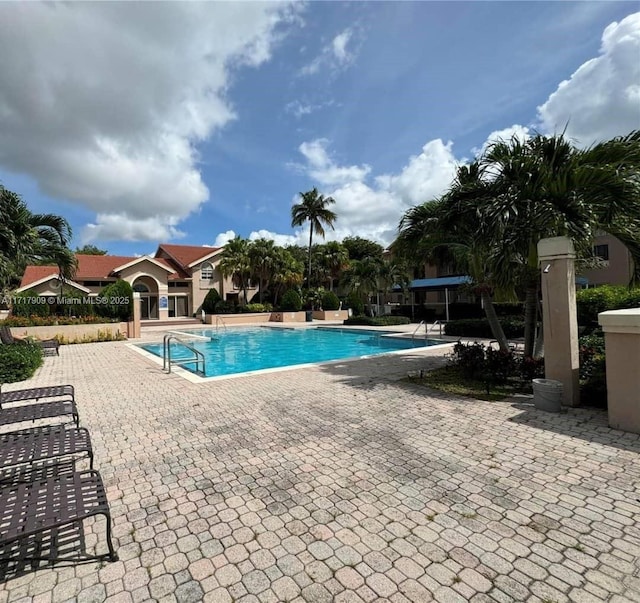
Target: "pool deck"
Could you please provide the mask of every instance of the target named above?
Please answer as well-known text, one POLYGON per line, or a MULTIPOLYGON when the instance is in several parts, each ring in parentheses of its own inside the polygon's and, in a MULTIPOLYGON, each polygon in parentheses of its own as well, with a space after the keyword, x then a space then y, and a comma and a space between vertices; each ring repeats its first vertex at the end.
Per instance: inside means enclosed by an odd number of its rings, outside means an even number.
MULTIPOLYGON (((640 437, 607 428, 605 412, 577 408, 559 416, 534 410, 526 397, 503 402, 482 402, 439 393, 403 381, 409 371, 442 365, 442 348, 198 384, 167 374, 122 342, 62 346, 59 357, 49 357, 33 379, 4 388, 74 383, 82 425, 90 430, 112 510, 119 561, 21 570, 0 577, 0 603, 196 601, 257 603, 448 602, 636 602, 640 600, 640 437)), ((104 522, 87 522, 87 548, 105 551, 104 522)))

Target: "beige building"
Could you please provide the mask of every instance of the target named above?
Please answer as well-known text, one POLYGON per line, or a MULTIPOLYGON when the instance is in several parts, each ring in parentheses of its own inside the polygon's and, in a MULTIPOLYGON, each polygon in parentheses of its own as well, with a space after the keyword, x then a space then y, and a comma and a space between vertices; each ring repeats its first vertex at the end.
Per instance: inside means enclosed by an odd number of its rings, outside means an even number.
POLYGON ((603 233, 597 236, 595 240, 593 249, 594 255, 601 258, 605 262, 605 266, 601 268, 584 271, 580 275, 587 279, 588 286, 595 286, 607 284, 616 285, 628 285, 631 279, 634 268, 634 264, 630 253, 626 246, 618 239, 611 235, 603 233))
MULTIPOLYGON (((97 296, 105 286, 120 279, 127 281, 141 297, 141 316, 143 320, 160 320, 189 317, 197 314, 209 289, 216 288, 222 298, 231 301, 238 301, 240 292, 231 279, 222 277, 219 266, 223 248, 161 244, 153 257, 149 256, 134 257, 103 255, 77 255, 78 265, 74 280, 65 282, 65 287, 70 287, 87 296, 97 296)), ((57 266, 27 266, 18 292, 32 292, 36 295, 60 296, 60 285, 57 266)), ((247 293, 250 300, 255 292, 255 288, 250 288, 247 293)))

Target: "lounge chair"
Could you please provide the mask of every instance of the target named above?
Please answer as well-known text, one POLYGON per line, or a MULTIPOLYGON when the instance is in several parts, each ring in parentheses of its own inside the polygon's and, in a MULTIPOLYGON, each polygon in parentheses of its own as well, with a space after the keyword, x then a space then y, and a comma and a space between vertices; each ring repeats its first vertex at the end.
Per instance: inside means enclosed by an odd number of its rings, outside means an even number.
POLYGON ((72 385, 51 386, 2 392, 0 384, 0 426, 27 421, 32 421, 70 415, 78 428, 79 425, 79 417, 74 397, 74 389, 72 385), (53 400, 42 402, 37 401, 46 398, 57 398, 53 400), (16 405, 12 403, 25 401, 30 403, 16 405))
MULTIPOLYGON (((97 471, 90 470, 50 477, 26 483, 22 482, 0 488, 0 547, 5 548, 15 541, 21 540, 71 524, 76 524, 87 518, 98 515, 104 515, 106 520, 106 534, 109 554, 91 558, 106 558, 115 562, 118 558, 113 546, 111 536, 111 518, 107 498, 101 478, 97 471)), ((20 561, 42 559, 55 560, 56 549, 51 555, 43 556, 37 554, 40 547, 36 547, 36 555, 25 555, 19 548, 16 555, 20 561)), ((2 561, 11 562, 10 556, 2 555, 2 561)))
MULTIPOLYGON (((26 339, 14 337, 9 327, 4 325, 0 327, 0 341, 4 344, 25 343, 26 339)), ((49 351, 55 351, 56 355, 59 355, 59 343, 56 339, 40 340, 34 339, 34 342, 40 346, 45 354, 49 351)))
POLYGON ((81 428, 65 429, 62 425, 53 427, 39 427, 0 434, 0 472, 14 466, 23 465, 60 457, 74 457, 79 454, 87 453, 90 463, 90 469, 93 469, 93 452, 90 438, 87 429, 81 428))

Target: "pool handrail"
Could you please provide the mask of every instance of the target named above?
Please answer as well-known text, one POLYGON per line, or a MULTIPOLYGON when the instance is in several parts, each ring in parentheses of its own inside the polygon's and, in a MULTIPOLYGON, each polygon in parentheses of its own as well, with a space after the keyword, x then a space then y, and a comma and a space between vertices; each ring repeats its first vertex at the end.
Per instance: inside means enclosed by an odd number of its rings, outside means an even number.
MULTIPOLYGON (((206 374, 204 354, 192 346, 183 341, 173 332, 168 332, 163 339, 163 370, 170 374, 172 364, 178 365, 191 364, 195 363, 196 367, 196 373, 199 373, 204 376, 206 374), (183 359, 175 361, 171 360, 171 341, 174 340, 194 353, 194 357, 189 359, 183 359), (200 363, 202 364, 202 370, 199 369, 200 363)), ((183 332, 181 335, 185 335, 183 332)))

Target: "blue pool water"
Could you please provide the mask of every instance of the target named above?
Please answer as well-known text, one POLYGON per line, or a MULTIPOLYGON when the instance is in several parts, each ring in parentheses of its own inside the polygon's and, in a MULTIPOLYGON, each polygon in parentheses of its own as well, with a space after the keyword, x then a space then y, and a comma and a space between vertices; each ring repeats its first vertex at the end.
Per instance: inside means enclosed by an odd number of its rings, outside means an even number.
MULTIPOLYGON (((211 329, 188 332, 193 334, 209 337, 207 341, 188 338, 185 331, 185 341, 205 355, 206 377, 236 374, 257 370, 383 354, 391 352, 440 344, 445 342, 436 340, 412 339, 392 337, 377 331, 356 331, 343 329, 317 328, 289 329, 283 328, 256 327, 215 331, 211 329)), ((194 353, 174 341, 171 350, 172 359, 191 358, 194 353)), ((142 344, 142 348, 162 358, 163 350, 161 344, 142 344)), ((195 363, 183 365, 187 369, 195 372, 195 363)))

